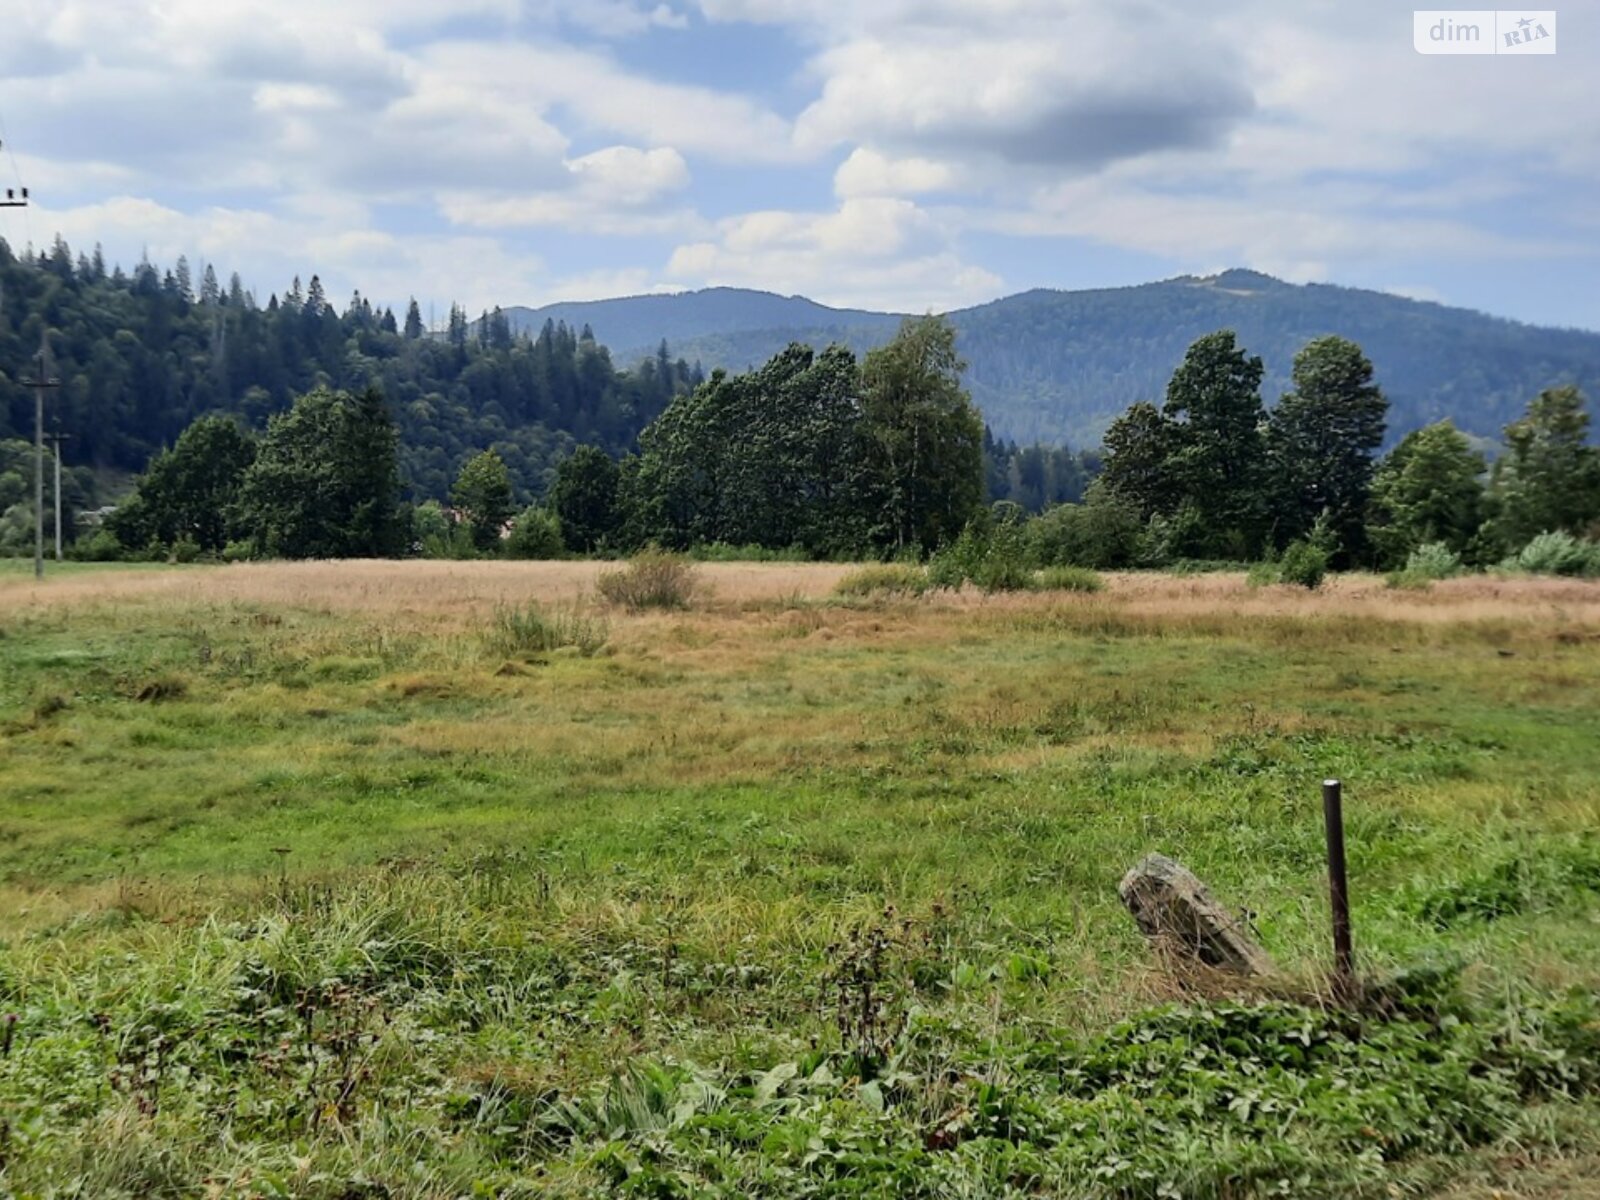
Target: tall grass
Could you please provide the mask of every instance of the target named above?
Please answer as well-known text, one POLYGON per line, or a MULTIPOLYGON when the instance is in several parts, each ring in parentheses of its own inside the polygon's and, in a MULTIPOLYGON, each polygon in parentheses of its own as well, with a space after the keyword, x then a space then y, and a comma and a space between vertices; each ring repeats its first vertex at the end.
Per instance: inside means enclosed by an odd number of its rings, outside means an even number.
POLYGON ((839 580, 834 589, 836 595, 855 598, 864 598, 876 596, 902 597, 923 595, 930 587, 927 573, 921 566, 903 563, 886 563, 863 566, 852 571, 839 580))
POLYGON ((490 628, 485 635, 485 646, 491 653, 502 656, 535 655, 571 648, 586 658, 592 656, 604 647, 610 635, 609 624, 602 619, 585 615, 573 610, 548 611, 534 601, 519 605, 498 605, 494 611, 490 628))
POLYGON ((1087 568, 1067 566, 1056 566, 1042 569, 1035 578, 1035 588, 1044 591, 1062 591, 1082 593, 1098 593, 1106 587, 1103 578, 1096 572, 1087 568))
POLYGON ((698 578, 695 567, 682 556, 653 550, 636 554, 623 568, 602 572, 596 580, 596 589, 609 602, 633 610, 658 609, 687 609, 695 596, 698 578))

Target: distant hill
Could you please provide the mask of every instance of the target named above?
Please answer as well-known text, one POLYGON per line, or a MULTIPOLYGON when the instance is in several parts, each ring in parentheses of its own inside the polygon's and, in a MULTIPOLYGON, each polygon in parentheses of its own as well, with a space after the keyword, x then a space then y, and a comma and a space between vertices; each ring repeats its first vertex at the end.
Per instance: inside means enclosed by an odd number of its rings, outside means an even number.
MULTIPOLYGON (((1234 328, 1247 348, 1266 362, 1264 394, 1270 404, 1288 387, 1293 355, 1309 339, 1333 332, 1361 343, 1391 401, 1390 438, 1448 416, 1469 433, 1493 439, 1540 388, 1574 381, 1600 401, 1600 333, 1537 327, 1391 294, 1324 284, 1294 285, 1257 272, 1233 270, 1209 277, 1188 276, 1131 287, 1077 291, 1035 290, 950 314, 960 333, 959 347, 970 365, 967 383, 998 437, 1095 444, 1110 421, 1136 399, 1161 399, 1167 379, 1194 338, 1219 328, 1234 328)), ((712 368, 742 369, 764 361, 790 341, 847 344, 861 352, 889 338, 901 319, 898 315, 834 309, 801 298, 730 289, 513 310, 514 320, 540 325, 548 317, 591 326, 621 365, 638 360, 665 338, 673 354, 712 368)))
POLYGON ((707 336, 793 329, 836 330, 895 330, 901 317, 859 310, 833 309, 802 297, 783 297, 769 292, 732 288, 713 288, 669 295, 650 295, 594 301, 557 303, 538 308, 514 307, 503 310, 514 330, 536 335, 547 321, 577 329, 588 325, 600 343, 611 348, 619 364, 630 363, 654 353, 662 339, 673 348, 707 336))

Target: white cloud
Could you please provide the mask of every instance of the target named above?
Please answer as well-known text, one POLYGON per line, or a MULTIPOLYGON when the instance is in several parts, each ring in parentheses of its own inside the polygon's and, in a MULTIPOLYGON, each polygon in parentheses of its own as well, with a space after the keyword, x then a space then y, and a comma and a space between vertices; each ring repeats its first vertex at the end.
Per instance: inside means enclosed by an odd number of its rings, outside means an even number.
POLYGON ((1345 204, 1337 187, 1309 201, 1301 189, 1255 190, 1245 195, 1193 190, 1166 191, 1148 180, 1117 176, 1066 182, 1035 194, 1028 209, 970 215, 980 227, 1016 234, 1055 237, 1079 237, 1189 263, 1249 266, 1296 281, 1327 279, 1334 265, 1371 265, 1415 255, 1477 259, 1555 257, 1571 253, 1574 247, 1552 235, 1514 236, 1489 232, 1474 224, 1444 215, 1376 213, 1358 204, 1345 204))
POLYGON ((900 30, 889 36, 857 38, 821 53, 812 66, 823 79, 821 95, 798 118, 795 138, 804 147, 861 141, 977 159, 1081 171, 1167 147, 1210 147, 1254 108, 1250 91, 1239 78, 1236 56, 1219 40, 1175 17, 1148 31, 1111 14, 1119 12, 1099 5, 1024 28, 900 30))
POLYGON ((721 223, 716 239, 681 245, 670 258, 668 276, 699 286, 745 286, 806 295, 830 304, 878 306, 918 311, 953 308, 998 296, 1002 281, 990 272, 963 261, 940 223, 908 201, 886 198, 852 198, 831 213, 768 211, 747 214, 721 223))
POLYGON ((907 158, 893 159, 867 147, 857 147, 835 172, 834 193, 842 198, 865 196, 908 196, 951 189, 957 184, 959 172, 949 164, 923 158, 907 158))
POLYGON ((264 304, 268 293, 286 290, 292 277, 319 274, 327 291, 340 304, 357 288, 376 304, 388 304, 401 311, 409 296, 422 293, 441 300, 460 299, 470 311, 513 302, 553 284, 538 256, 511 251, 501 241, 483 236, 398 235, 347 222, 337 210, 328 221, 287 217, 259 210, 211 207, 189 214, 140 197, 118 196, 90 205, 60 210, 35 208, 34 221, 79 249, 101 242, 109 260, 128 265, 147 253, 153 262, 170 265, 180 255, 186 255, 197 274, 202 261, 216 264, 220 272, 238 271, 264 304))
POLYGON ((558 105, 584 130, 615 134, 651 146, 672 146, 683 152, 746 164, 791 160, 795 157, 787 121, 747 97, 696 86, 656 81, 625 70, 606 56, 570 48, 528 43, 470 43, 457 41, 430 46, 418 53, 424 69, 470 85, 480 105, 501 105, 511 110, 544 112, 558 105))
POLYGON ((662 209, 661 202, 690 185, 688 165, 676 150, 664 147, 648 150, 616 145, 565 162, 568 177, 558 189, 514 194, 461 193, 442 196, 441 207, 449 219, 457 224, 494 228, 522 226, 557 226, 589 233, 686 235, 705 224, 685 209, 662 209))

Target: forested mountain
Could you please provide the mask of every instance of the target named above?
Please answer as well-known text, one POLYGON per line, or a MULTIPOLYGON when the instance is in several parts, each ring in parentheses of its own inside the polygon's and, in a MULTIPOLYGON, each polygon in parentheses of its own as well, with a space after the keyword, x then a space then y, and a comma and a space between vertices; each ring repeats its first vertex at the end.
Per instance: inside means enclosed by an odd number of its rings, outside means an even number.
MULTIPOLYGON (((714 288, 671 295, 649 295, 593 301, 558 303, 538 308, 510 307, 503 311, 515 331, 536 331, 549 320, 575 327, 588 326, 603 344, 624 350, 620 360, 627 362, 654 352, 663 339, 672 347, 712 336, 739 333, 765 333, 769 338, 784 330, 806 330, 811 335, 802 340, 818 349, 868 330, 878 333, 873 345, 888 341, 900 325, 900 315, 831 308, 802 297, 785 297, 751 289, 714 288)), ((755 366, 757 362, 744 363, 716 357, 716 365, 755 366)), ((783 349, 790 339, 783 339, 772 352, 783 349)), ((761 363, 772 356, 760 355, 761 363)))
MULTIPOLYGON (((1314 337, 1335 333, 1359 343, 1375 364, 1378 381, 1390 400, 1389 441, 1446 416, 1478 438, 1495 438, 1541 388, 1574 382, 1592 394, 1600 390, 1600 333, 1542 328, 1385 293, 1327 285, 1293 285, 1259 273, 1235 270, 1211 277, 1186 277, 1132 287, 1069 292, 1036 290, 950 314, 970 369, 965 380, 995 436, 1023 442, 1065 440, 1076 445, 1095 445, 1111 420, 1136 400, 1159 400, 1168 379, 1195 338, 1224 327, 1236 330, 1241 344, 1265 360, 1264 392, 1270 403, 1289 387, 1293 354, 1314 337)), ((798 319, 760 328, 754 316, 715 325, 720 310, 696 294, 604 302, 608 321, 629 338, 602 334, 612 345, 648 348, 667 335, 675 355, 704 366, 746 369, 761 364, 793 340, 820 346, 839 340, 859 353, 888 339, 899 320, 893 316, 822 309, 807 320, 799 302, 765 296, 798 319)), ((750 313, 769 311, 751 301, 750 313)))
POLYGON ((428 336, 414 304, 404 317, 375 309, 358 294, 340 309, 329 301, 316 277, 262 303, 236 277, 223 286, 208 267, 196 281, 183 260, 165 272, 143 262, 129 274, 108 268, 99 253, 77 256, 59 239, 48 254, 18 258, 0 240, 0 440, 32 437, 34 396, 21 382, 32 375, 42 329, 49 327, 52 374, 62 382, 50 401, 52 423, 68 434, 66 462, 103 471, 139 471, 198 416, 212 412, 239 414, 254 428, 320 383, 357 393, 376 385, 389 405, 399 433, 401 473, 414 498, 444 497, 463 462, 486 447, 496 447, 524 498, 542 491, 547 471, 582 441, 622 454, 675 395, 698 381, 688 365, 656 354, 624 373, 588 331, 557 323, 519 334, 498 314, 472 325, 458 308, 443 336, 428 336))

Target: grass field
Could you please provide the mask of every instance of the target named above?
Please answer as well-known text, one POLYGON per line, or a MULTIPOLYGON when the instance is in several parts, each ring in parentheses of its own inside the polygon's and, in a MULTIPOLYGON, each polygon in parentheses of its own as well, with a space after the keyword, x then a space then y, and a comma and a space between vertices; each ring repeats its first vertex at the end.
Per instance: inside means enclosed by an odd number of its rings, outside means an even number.
POLYGON ((843 566, 708 564, 688 611, 630 615, 594 598, 595 565, 413 562, 58 569, 36 586, 29 564, 0 564, 0 998, 14 1014, 0 1062, 0 1189, 20 1195, 427 1197, 552 1195, 1186 1196, 1582 1195, 1600 1147, 1600 1009, 1600 714, 1600 584, 1479 578, 1397 593, 1361 576, 1319 590, 1248 589, 1240 576, 1113 576, 1100 594, 959 595, 877 602, 833 597, 843 566), (1120 874, 1151 849, 1181 858, 1252 921, 1286 976, 1267 995, 1178 981, 1154 961, 1115 897, 1120 874), (1369 979, 1393 979, 1385 1018, 1323 1005, 1326 925, 1319 781, 1345 780, 1358 954, 1369 979), (520 618, 533 602, 582 646, 530 650, 520 618))

